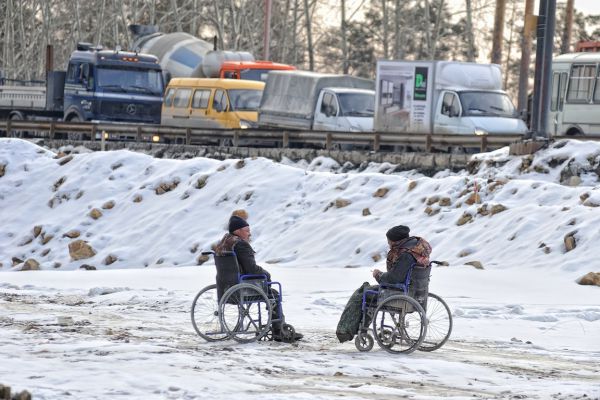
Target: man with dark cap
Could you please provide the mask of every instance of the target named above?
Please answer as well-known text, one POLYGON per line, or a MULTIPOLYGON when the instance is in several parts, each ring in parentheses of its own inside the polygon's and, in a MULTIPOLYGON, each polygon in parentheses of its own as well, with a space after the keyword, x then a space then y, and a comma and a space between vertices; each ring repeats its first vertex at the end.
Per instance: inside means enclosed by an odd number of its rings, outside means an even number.
MULTIPOLYGON (((236 256, 240 270, 240 275, 265 275, 270 282, 271 278, 270 273, 257 264, 254 256, 255 252, 249 243, 251 234, 249 225, 246 220, 236 215, 232 215, 229 220, 228 231, 217 245, 214 252, 219 256, 226 252, 234 252, 236 256)), ((281 336, 280 332, 281 326, 281 321, 272 323, 273 340, 281 341, 281 336)), ((273 307, 272 319, 280 319, 276 307, 273 307)), ((293 340, 299 340, 304 336, 296 332, 293 340)), ((270 289, 272 295, 277 297, 278 293, 274 289, 270 289)))
MULTIPOLYGON (((380 284, 397 284, 405 282, 407 273, 414 265, 425 267, 429 262, 429 255, 431 251, 430 245, 422 238, 409 236, 410 230, 407 226, 399 225, 388 230, 386 234, 387 239, 390 250, 388 251, 386 263, 387 271, 383 272, 378 269, 374 269, 372 273, 373 277, 380 284)), ((362 286, 353 293, 346 306, 341 316, 337 327, 336 334, 340 342, 344 342, 352 339, 357 332, 362 318, 362 301, 364 290, 377 290, 379 285, 370 285, 365 281, 362 286)))

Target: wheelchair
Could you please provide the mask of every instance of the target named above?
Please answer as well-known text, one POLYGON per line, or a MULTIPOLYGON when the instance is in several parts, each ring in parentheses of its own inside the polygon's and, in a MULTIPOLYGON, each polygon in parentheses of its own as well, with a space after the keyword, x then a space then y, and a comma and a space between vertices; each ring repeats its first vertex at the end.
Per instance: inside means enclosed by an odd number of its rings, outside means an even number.
POLYGON ((295 335, 295 330, 293 326, 286 323, 282 311, 282 292, 280 283, 269 281, 266 275, 241 275, 235 252, 218 255, 211 251, 201 253, 205 255, 213 255, 217 272, 216 283, 205 287, 196 295, 192 303, 191 314, 192 325, 200 337, 209 342, 231 339, 241 343, 247 343, 260 340, 270 340, 274 339, 273 324, 280 325, 280 336, 282 342, 293 342, 295 335), (274 285, 278 290, 274 290, 274 285))
POLYGON ((409 270, 405 282, 398 284, 383 284, 376 290, 367 290, 363 293, 362 308, 362 318, 355 341, 356 348, 363 353, 369 351, 373 348, 375 339, 379 346, 390 353, 398 354, 402 353, 409 354, 416 350, 425 351, 433 351, 443 346, 450 336, 453 324, 450 309, 442 298, 428 291, 429 280, 432 264, 439 265, 443 263, 432 260, 426 268, 416 268, 414 263, 409 270))

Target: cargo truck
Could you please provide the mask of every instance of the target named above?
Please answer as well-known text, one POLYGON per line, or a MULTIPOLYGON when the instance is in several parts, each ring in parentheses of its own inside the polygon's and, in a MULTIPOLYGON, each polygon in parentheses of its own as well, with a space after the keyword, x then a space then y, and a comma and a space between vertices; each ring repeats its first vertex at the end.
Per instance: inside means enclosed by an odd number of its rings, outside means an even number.
POLYGON ((305 71, 270 71, 268 76, 259 108, 258 127, 291 129, 296 130, 316 130, 357 132, 372 131, 375 94, 373 81, 366 79, 343 75, 324 74, 305 71))
POLYGON ((0 118, 14 120, 46 119, 72 121, 106 121, 160 124, 160 115, 164 85, 160 66, 155 56, 97 48, 85 43, 79 43, 76 50, 70 56, 67 71, 47 71, 46 81, 28 81, 5 79, 0 80, 0 118))
POLYGON ((476 135, 511 133, 525 134, 527 130, 526 124, 519 116, 506 92, 502 90, 502 76, 500 66, 495 64, 483 64, 447 61, 378 61, 377 66, 376 85, 375 130, 379 132, 403 132, 419 134, 457 134, 476 135))

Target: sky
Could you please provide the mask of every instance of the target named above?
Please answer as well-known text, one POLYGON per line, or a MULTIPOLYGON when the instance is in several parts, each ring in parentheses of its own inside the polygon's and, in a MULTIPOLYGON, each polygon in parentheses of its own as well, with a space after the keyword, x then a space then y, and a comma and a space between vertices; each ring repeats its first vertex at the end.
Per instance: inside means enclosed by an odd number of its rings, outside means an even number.
POLYGON ((363 169, 346 169, 330 158, 278 163, 263 158, 221 161, 207 158, 163 159, 125 150, 93 153, 81 148, 44 149, 24 140, 0 138, 0 222, 0 360, 0 378, 15 391, 26 389, 40 400, 71 398, 176 399, 265 399, 331 399, 398 398, 404 396, 419 400, 446 397, 456 399, 491 398, 600 398, 597 372, 600 353, 600 288, 576 284, 583 275, 597 271, 600 188, 597 172, 600 143, 573 141, 557 142, 531 158, 510 156, 507 148, 474 156, 472 173, 442 171, 430 178, 414 171, 396 172, 396 165, 372 163, 363 169), (364 281, 373 283, 371 269, 385 269, 386 230, 397 224, 409 225, 412 234, 426 238, 433 247, 432 258, 449 262, 432 270, 430 290, 448 302, 454 322, 451 339, 439 350, 397 356, 377 347, 368 353, 359 353, 352 342, 340 344, 335 337, 336 324, 350 294, 364 281), (281 283, 286 318, 306 339, 294 345, 276 342, 241 344, 231 341, 205 343, 192 329, 189 310, 196 291, 215 282, 213 260, 197 265, 199 255, 223 236, 227 219, 234 209, 246 209, 257 261, 281 283), (97 254, 77 261, 69 254, 69 244, 83 238, 97 254), (24 265, 12 257, 39 262, 41 271, 19 271, 24 265), (575 238, 576 248, 566 251, 566 236, 575 238), (95 207, 103 214, 95 220, 90 213, 95 207), (109 254, 117 260, 107 265, 109 254))

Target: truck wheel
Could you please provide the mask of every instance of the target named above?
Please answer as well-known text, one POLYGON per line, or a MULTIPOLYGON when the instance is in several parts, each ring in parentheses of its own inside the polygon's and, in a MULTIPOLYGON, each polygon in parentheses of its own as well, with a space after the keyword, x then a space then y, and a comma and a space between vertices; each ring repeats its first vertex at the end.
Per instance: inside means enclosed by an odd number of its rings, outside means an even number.
POLYGON ((580 129, 576 128, 570 128, 566 133, 567 136, 579 136, 583 135, 583 133, 580 129))

